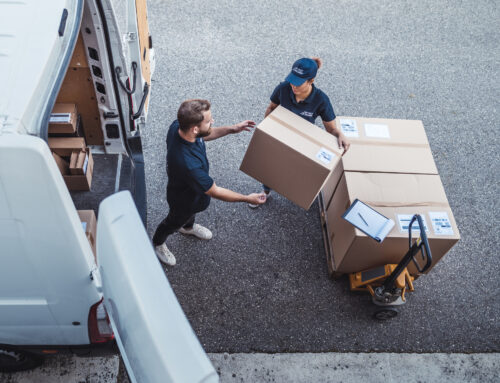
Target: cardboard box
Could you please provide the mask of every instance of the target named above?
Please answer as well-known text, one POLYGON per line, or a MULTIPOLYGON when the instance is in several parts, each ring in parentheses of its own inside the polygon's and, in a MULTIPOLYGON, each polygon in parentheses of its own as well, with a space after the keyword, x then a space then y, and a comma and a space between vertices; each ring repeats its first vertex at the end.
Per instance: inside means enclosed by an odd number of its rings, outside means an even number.
MULTIPOLYGON (((344 172, 326 213, 327 230, 332 264, 328 266, 337 273, 346 273, 357 272, 390 263, 398 264, 408 250, 408 230, 404 228, 404 221, 417 213, 422 216, 427 227, 427 234, 432 255, 432 267, 460 240, 460 235, 439 176, 433 175, 344 172), (385 216, 394 220, 395 225, 383 242, 379 243, 362 232, 341 217, 356 198, 366 203, 385 216), (448 217, 449 228, 437 225, 442 217, 448 217)), ((412 263, 408 269, 413 275, 418 272, 412 263)), ((414 231, 416 237, 419 231, 414 231)))
POLYGON ((327 181, 322 191, 326 206, 330 204, 333 193, 344 171, 374 172, 420 174, 438 174, 426 134, 422 122, 417 120, 407 120, 349 117, 336 117, 337 128, 343 131, 351 143, 351 147, 342 158, 339 164, 327 181))
POLYGON ((62 157, 69 157, 73 151, 77 150, 81 150, 86 148, 85 140, 81 137, 57 137, 59 138, 48 137, 48 143, 51 151, 57 154, 62 157))
POLYGON ((97 263, 96 252, 96 227, 97 223, 96 216, 93 210, 78 210, 77 212, 79 216, 82 223, 82 226, 85 232, 87 238, 90 244, 95 258, 97 263))
POLYGON ((52 154, 55 161, 62 175, 66 175, 69 174, 69 163, 60 156, 57 154, 53 152, 52 154))
POLYGON ((57 165, 69 190, 72 191, 89 191, 91 187, 93 171, 93 166, 94 164, 92 154, 90 148, 87 147, 83 150, 74 151, 74 155, 70 157, 63 157, 58 154, 53 152, 52 154, 57 165), (70 159, 74 156, 74 164, 72 169, 70 163, 65 159, 70 159))
MULTIPOLYGON (((74 191, 89 191, 91 187, 93 171, 93 166, 94 164, 92 154, 90 148, 87 147, 83 152, 85 155, 84 164, 80 167, 84 173, 80 175, 74 174, 64 175, 63 177, 69 190, 74 191)), ((82 150, 77 153, 81 156, 82 150)))
POLYGON ((276 191, 304 209, 309 209, 327 179, 340 160, 342 151, 338 147, 337 139, 332 135, 283 107, 279 106, 259 124, 255 130, 241 165, 240 170, 276 191))
POLYGON ((73 151, 70 158, 69 168, 70 174, 75 175, 85 175, 86 168, 86 164, 88 164, 88 155, 86 150, 82 150, 78 151, 73 151))
POLYGON ((49 121, 49 125, 48 134, 71 134, 75 133, 77 126, 77 109, 75 104, 67 103, 56 103, 51 113, 49 121))

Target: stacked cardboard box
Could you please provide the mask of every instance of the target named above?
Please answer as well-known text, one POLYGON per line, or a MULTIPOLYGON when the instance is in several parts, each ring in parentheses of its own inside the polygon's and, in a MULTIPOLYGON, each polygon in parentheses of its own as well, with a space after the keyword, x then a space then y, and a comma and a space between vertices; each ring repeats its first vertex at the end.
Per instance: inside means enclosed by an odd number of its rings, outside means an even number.
POLYGON ((57 103, 54 107, 50 116, 49 123, 49 134, 75 134, 77 127, 77 122, 78 118, 77 109, 75 104, 67 103, 57 103))
MULTIPOLYGON (((435 165, 422 123, 418 121, 337 117, 337 125, 350 139, 351 147, 327 181, 322 192, 322 214, 329 270, 333 273, 351 273, 390 263, 398 263, 408 249, 408 232, 407 223, 413 214, 418 213, 422 215, 426 224, 433 260, 431 268, 443 257, 460 238, 458 230, 435 165), (392 219, 397 223, 383 242, 379 244, 359 230, 340 217, 357 197, 387 217, 392 219)), ((409 272, 416 275, 416 269, 412 265, 409 272)))
POLYGON ((59 168, 69 190, 76 191, 88 191, 91 187, 93 171, 93 158, 90 148, 86 147, 84 138, 78 137, 62 137, 58 138, 49 138, 49 146, 51 150, 55 161, 59 168))
POLYGON ((257 126, 241 165, 240 170, 273 189, 304 209, 308 209, 315 199, 340 160, 341 153, 335 137, 279 105, 274 111, 257 126))

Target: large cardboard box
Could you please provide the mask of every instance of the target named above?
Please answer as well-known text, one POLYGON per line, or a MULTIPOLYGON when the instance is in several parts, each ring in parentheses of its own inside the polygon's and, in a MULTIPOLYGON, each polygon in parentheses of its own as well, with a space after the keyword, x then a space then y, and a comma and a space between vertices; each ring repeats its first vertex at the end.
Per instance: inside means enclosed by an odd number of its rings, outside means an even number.
POLYGON ((77 109, 75 104, 69 103, 56 103, 51 113, 49 121, 49 134, 71 134, 75 133, 77 126, 77 109))
POLYGON ((337 128, 347 136, 351 143, 351 147, 345 154, 327 181, 322 191, 324 200, 328 208, 334 191, 344 171, 375 172, 419 174, 438 174, 426 134, 422 122, 417 120, 407 120, 349 117, 336 117, 337 128))
POLYGON ((304 209, 309 209, 328 177, 339 162, 342 152, 338 147, 337 139, 332 135, 283 107, 279 106, 257 126, 241 165, 240 170, 276 191, 304 209))
MULTIPOLYGON (((344 172, 330 204, 326 211, 327 233, 331 256, 329 268, 338 273, 351 273, 390 263, 398 263, 406 253, 409 247, 408 242, 408 220, 416 213, 420 214, 424 220, 432 255, 432 268, 460 239, 459 232, 439 176, 433 175, 376 173, 344 172), (395 225, 383 242, 378 243, 345 220, 341 216, 357 197, 385 216, 394 220, 395 225)), ((409 267, 410 273, 417 274, 416 269, 412 263, 409 267)), ((418 236, 418 230, 413 233, 418 236)))
POLYGON ((95 258, 97 263, 96 252, 96 227, 97 223, 96 216, 93 210, 78 210, 77 212, 78 214, 87 238, 90 244, 95 258))

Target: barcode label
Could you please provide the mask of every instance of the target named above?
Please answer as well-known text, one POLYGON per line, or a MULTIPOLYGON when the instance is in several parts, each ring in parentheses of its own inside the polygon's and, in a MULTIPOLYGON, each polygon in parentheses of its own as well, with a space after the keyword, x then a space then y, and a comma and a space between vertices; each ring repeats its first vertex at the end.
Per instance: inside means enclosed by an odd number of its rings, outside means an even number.
POLYGON ((54 113, 50 115, 50 120, 48 120, 52 123, 67 123, 71 122, 71 113, 54 113))
POLYGON ((358 130, 356 121, 351 119, 340 119, 341 129, 343 134, 347 137, 359 137, 359 132, 358 130))
POLYGON ((317 158, 321 161, 326 164, 328 164, 331 162, 335 155, 331 152, 324 148, 321 148, 319 152, 317 153, 316 158, 317 158))
MULTIPOLYGON (((410 222, 413 216, 413 214, 397 214, 397 219, 399 223, 401 233, 402 232, 408 232, 410 222)), ((416 219, 412 226, 412 232, 416 231, 420 231, 419 223, 416 219)), ((425 231, 428 232, 429 230, 425 220, 425 216, 421 216, 424 226, 425 231)))
POLYGON ((454 235, 454 231, 449 218, 446 212, 429 212, 429 214, 434 232, 437 235, 454 235))

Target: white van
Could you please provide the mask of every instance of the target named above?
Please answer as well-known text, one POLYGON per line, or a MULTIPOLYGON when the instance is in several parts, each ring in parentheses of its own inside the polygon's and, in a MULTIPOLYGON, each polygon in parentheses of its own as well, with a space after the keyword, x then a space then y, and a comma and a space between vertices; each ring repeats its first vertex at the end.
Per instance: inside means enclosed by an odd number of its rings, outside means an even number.
POLYGON ((13 371, 32 368, 43 362, 43 355, 71 350, 80 355, 113 350, 117 344, 132 382, 218 382, 218 376, 190 326, 155 255, 144 226, 146 209, 144 170, 140 131, 145 128, 151 79, 154 66, 152 43, 147 24, 146 0, 26 0, 0 2, 0 371, 13 371), (96 234, 88 230, 95 222, 81 220, 78 209, 97 214, 96 234))

